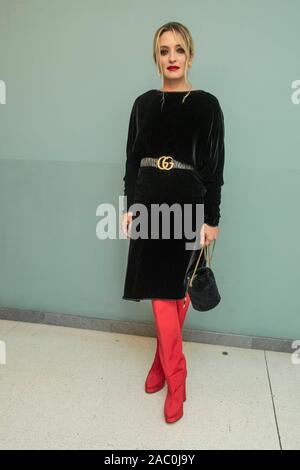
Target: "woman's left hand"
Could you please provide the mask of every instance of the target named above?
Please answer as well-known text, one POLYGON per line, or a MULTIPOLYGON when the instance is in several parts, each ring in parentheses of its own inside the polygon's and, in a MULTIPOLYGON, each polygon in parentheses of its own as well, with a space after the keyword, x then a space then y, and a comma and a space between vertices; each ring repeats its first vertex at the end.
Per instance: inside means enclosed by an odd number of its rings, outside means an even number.
POLYGON ((205 245, 206 246, 210 245, 210 244, 213 240, 217 239, 219 232, 219 227, 213 227, 203 223, 200 233, 200 242, 201 246, 205 245))

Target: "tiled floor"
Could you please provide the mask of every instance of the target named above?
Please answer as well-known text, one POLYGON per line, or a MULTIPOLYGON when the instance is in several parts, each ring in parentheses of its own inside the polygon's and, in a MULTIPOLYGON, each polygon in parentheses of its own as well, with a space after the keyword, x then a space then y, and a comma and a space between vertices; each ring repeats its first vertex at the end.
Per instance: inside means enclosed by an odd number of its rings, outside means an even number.
POLYGON ((103 449, 107 450, 128 449, 300 449, 300 366, 292 363, 290 354, 183 342, 188 367, 187 388, 187 399, 184 405, 184 416, 174 424, 165 423, 163 411, 166 388, 154 394, 145 394, 144 382, 153 359, 156 346, 155 338, 0 320, 0 339, 6 343, 6 365, 0 365, 0 449, 103 449))

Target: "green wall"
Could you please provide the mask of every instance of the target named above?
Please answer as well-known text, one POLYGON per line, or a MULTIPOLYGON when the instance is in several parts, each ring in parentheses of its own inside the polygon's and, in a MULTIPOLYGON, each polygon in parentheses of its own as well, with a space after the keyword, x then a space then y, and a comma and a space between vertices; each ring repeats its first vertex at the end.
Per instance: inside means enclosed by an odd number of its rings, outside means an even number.
POLYGON ((6 104, 0 104, 0 306, 4 306, 115 319, 142 321, 153 321, 150 301, 136 302, 122 300, 128 245, 127 239, 99 240, 96 235, 97 206, 104 202, 114 204, 118 212, 119 198, 122 194, 128 119, 133 100, 142 92, 162 86, 151 56, 154 31, 163 23, 173 20, 186 24, 194 35, 196 57, 189 77, 193 87, 209 91, 219 98, 225 117, 226 159, 222 197, 220 233, 214 252, 213 265, 222 298, 221 304, 211 312, 201 313, 190 309, 184 327, 213 331, 287 338, 300 338, 299 253, 299 186, 300 110, 299 98, 292 102, 292 83, 300 79, 299 56, 299 0, 250 0, 241 2, 237 0, 152 1, 50 0, 0 0, 0 79, 6 83, 6 104))

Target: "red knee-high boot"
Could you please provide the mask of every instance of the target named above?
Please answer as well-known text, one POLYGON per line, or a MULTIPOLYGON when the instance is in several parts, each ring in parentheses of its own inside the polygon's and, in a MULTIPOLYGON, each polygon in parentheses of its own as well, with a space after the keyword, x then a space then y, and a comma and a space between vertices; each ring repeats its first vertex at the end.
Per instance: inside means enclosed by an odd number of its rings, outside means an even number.
POLYGON ((167 422, 174 422, 181 418, 183 414, 184 391, 187 372, 186 365, 186 360, 182 350, 182 338, 179 320, 178 316, 176 300, 152 299, 152 304, 156 325, 157 333, 159 344, 159 353, 161 362, 165 375, 168 386, 168 391, 164 407, 165 418, 167 422))
MULTIPOLYGON (((145 391, 148 393, 152 393, 156 392, 160 390, 164 387, 165 383, 165 375, 161 363, 159 355, 159 343, 157 337, 156 344, 156 351, 154 359, 151 367, 148 373, 145 384, 145 391)), ((181 331, 182 330, 187 312, 190 304, 190 298, 187 292, 185 299, 176 300, 177 309, 180 326, 181 331)), ((186 393, 184 393, 184 402, 186 399, 186 393)))

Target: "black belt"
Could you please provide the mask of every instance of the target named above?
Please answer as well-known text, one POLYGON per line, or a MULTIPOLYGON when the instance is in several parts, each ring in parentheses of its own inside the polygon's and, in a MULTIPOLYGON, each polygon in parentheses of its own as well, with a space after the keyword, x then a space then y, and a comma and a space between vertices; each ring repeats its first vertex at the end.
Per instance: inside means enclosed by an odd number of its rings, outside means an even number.
POLYGON ((150 157, 143 157, 140 163, 140 167, 151 166, 151 167, 155 167, 161 170, 171 170, 172 168, 189 169, 194 169, 194 166, 175 160, 173 157, 164 155, 158 158, 150 157))

